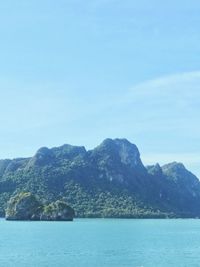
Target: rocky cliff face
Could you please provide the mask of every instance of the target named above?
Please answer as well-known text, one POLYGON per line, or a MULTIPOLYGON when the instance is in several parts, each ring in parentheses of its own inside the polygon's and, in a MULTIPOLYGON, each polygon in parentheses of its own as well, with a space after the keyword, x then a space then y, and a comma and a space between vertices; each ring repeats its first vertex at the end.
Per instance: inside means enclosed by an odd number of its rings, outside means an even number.
POLYGON ((111 164, 115 164, 127 166, 138 171, 140 169, 144 171, 145 169, 140 158, 140 154, 138 149, 135 145, 130 143, 128 140, 124 139, 113 139, 115 140, 110 139, 106 139, 96 148, 92 151, 91 155, 95 160, 100 161, 104 160, 103 161, 107 160, 106 164, 107 163, 109 163, 108 160, 111 164))
MULTIPOLYGON (((77 216, 86 217, 162 217, 170 216, 173 217, 200 217, 200 183, 196 176, 189 172, 181 163, 171 163, 161 167, 159 164, 152 166, 144 167, 140 158, 140 154, 138 148, 125 139, 105 139, 98 147, 88 151, 83 147, 67 145, 51 149, 47 148, 40 148, 32 158, 23 159, 5 160, 0 160, 0 214, 3 216, 7 201, 14 195, 22 191, 27 191, 38 195, 41 201, 54 202, 58 200, 65 201, 76 210, 77 216)), ((54 212, 51 216, 55 218, 60 216, 54 212)), ((48 217, 50 213, 45 213, 44 216, 48 217)), ((49 212, 54 208, 49 206, 49 212)), ((59 205, 55 204, 57 208, 59 211, 59 205)))
POLYGON ((128 183, 128 181, 132 180, 138 176, 143 176, 147 174, 146 170, 141 161, 139 151, 137 147, 133 144, 131 144, 128 140, 124 139, 106 139, 97 147, 93 150, 88 152, 89 158, 93 165, 97 168, 97 173, 98 171, 100 176, 111 181, 114 181, 122 183, 128 183))

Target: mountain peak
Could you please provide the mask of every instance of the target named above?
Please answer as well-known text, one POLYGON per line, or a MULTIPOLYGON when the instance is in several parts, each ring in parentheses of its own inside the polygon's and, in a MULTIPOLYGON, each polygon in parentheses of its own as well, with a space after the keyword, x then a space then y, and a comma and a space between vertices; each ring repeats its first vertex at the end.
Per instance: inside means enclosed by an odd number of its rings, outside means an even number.
POLYGON ((180 162, 175 161, 168 163, 162 166, 178 166, 184 168, 185 168, 184 164, 180 162))
POLYGON ((140 154, 138 149, 137 146, 131 143, 126 139, 121 139, 117 138, 115 139, 107 138, 97 147, 92 152, 97 153, 103 157, 103 155, 109 155, 112 160, 116 159, 115 160, 120 162, 125 165, 127 165, 133 168, 138 167, 136 168, 142 169, 140 168, 145 169, 140 158, 140 154))
POLYGON ((71 159, 77 157, 77 156, 86 154, 86 150, 84 146, 75 146, 67 144, 64 144, 63 146, 52 148, 52 151, 56 157, 59 157, 71 159))
POLYGON ((183 164, 183 163, 178 162, 174 161, 174 162, 169 163, 162 166, 162 170, 166 172, 166 171, 170 170, 170 171, 174 170, 172 171, 186 171, 186 169, 184 165, 183 164))
POLYGON ((41 147, 36 153, 30 160, 28 164, 27 163, 27 168, 37 165, 40 166, 47 164, 49 164, 49 162, 51 162, 54 157, 53 153, 52 153, 51 149, 50 149, 46 147, 41 147))
POLYGON ((172 163, 167 164, 163 166, 162 167, 163 173, 171 179, 175 181, 180 182, 185 184, 193 182, 196 184, 198 180, 198 178, 193 174, 185 168, 185 166, 181 163, 176 162, 172 162, 172 163))

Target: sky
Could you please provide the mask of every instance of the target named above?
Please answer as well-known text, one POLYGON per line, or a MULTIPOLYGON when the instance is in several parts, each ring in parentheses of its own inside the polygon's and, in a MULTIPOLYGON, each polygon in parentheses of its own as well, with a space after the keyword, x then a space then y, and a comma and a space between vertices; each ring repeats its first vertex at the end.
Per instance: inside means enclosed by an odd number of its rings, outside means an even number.
POLYGON ((181 162, 200 178, 200 22, 200 0, 183 1, 133 0, 84 0, 56 0, 28 0, 8 0, 0 2, 0 138, 0 159, 31 156, 42 146, 52 147, 64 144, 83 145, 88 149, 95 147, 106 138, 126 138, 138 146, 144 164, 165 163, 175 161, 181 162))

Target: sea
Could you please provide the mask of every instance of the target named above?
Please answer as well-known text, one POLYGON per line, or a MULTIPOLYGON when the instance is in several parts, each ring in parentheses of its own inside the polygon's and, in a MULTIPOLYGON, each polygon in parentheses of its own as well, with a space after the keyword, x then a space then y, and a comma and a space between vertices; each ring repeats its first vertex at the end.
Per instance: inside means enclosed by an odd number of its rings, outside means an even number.
POLYGON ((6 221, 0 218, 0 267, 113 267, 174 267, 200 267, 200 220, 196 219, 76 219, 72 222, 40 222, 18 221, 6 221))

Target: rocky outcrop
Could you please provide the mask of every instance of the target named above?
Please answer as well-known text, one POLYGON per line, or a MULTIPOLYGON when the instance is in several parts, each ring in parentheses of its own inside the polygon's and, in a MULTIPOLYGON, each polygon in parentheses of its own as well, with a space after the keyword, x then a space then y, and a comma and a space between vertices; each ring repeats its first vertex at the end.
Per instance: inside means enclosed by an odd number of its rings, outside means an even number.
POLYGON ((29 192, 25 192, 27 193, 20 193, 11 198, 8 203, 6 211, 6 217, 5 215, 6 220, 34 220, 57 221, 72 221, 74 217, 74 210, 64 202, 62 201, 57 201, 52 203, 48 205, 42 205, 42 204, 34 195, 29 192))
POLYGON ((39 219, 40 208, 40 204, 36 197, 30 193, 20 193, 10 199, 7 206, 6 213, 6 219, 9 220, 26 220, 39 219))
POLYGON ((56 201, 44 207, 43 211, 40 217, 41 220, 56 221, 69 221, 73 220, 74 215, 74 210, 64 202, 62 201, 56 201))

